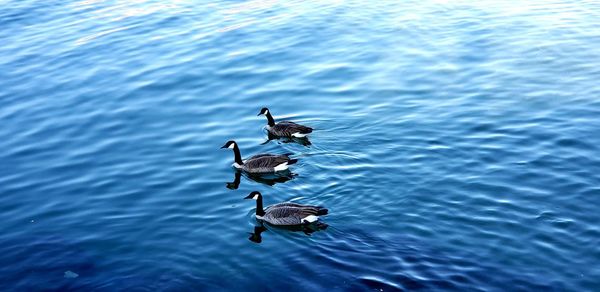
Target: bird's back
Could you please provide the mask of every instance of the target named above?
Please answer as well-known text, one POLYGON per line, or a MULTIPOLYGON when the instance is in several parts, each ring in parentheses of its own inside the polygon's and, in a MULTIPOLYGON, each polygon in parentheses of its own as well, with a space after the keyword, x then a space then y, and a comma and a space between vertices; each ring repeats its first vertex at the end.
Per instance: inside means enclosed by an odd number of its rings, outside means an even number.
POLYGON ((270 128, 270 132, 275 135, 280 136, 290 137, 294 134, 307 134, 312 132, 312 128, 306 126, 300 125, 290 121, 282 121, 270 128))
POLYGON ((265 215, 261 218, 267 222, 276 225, 299 225, 304 223, 303 219, 309 216, 316 216, 320 215, 325 214, 327 210, 320 207, 305 205, 290 202, 286 202, 269 206, 265 211, 265 215))
POLYGON ((245 161, 244 165, 251 169, 266 168, 274 168, 274 167, 289 161, 289 158, 285 155, 258 154, 252 157, 245 161))

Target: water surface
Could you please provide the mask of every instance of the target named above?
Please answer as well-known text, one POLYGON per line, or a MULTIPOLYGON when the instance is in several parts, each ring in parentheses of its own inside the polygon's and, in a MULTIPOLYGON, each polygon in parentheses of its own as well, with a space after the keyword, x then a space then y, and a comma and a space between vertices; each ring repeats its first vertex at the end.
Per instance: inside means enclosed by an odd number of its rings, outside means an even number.
POLYGON ((241 1, 7 1, 0 11, 0 231, 0 290, 78 289, 112 290, 191 290, 230 289, 290 291, 370 289, 479 290, 597 290, 600 285, 600 99, 600 6, 594 1, 528 1, 521 3, 494 1, 241 1), (263 192, 266 204, 289 200, 327 206, 329 229, 310 234, 268 228, 257 236, 253 202, 242 199, 254 189, 263 192), (299 160, 290 179, 257 181, 242 175, 236 185, 232 152, 218 149, 228 140, 236 139, 244 155, 293 152, 299 160), (290 119, 316 128, 308 145, 266 140, 265 119, 255 115, 267 105, 278 120, 290 119))

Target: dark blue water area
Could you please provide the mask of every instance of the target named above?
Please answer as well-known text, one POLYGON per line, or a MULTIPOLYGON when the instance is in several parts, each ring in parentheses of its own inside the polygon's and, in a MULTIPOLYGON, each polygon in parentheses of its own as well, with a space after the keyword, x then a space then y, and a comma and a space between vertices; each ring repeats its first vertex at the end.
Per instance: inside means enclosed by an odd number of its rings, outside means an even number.
POLYGON ((2 1, 0 12, 0 270, 0 291, 62 290, 114 290, 182 291, 211 290, 310 291, 394 290, 517 291, 600 291, 600 264, 600 5, 594 1, 375 1, 31 1, 2 1), (261 191, 266 205, 289 200, 328 207, 330 213, 320 219, 330 227, 311 233, 260 225, 254 218, 255 202, 242 199, 252 191, 261 191), (233 152, 220 146, 236 139, 245 158, 258 153, 291 153, 298 161, 287 176, 260 178, 238 174, 232 168, 233 152), (265 118, 255 116, 267 105, 277 120, 289 119, 315 128, 308 141, 267 140, 265 118))

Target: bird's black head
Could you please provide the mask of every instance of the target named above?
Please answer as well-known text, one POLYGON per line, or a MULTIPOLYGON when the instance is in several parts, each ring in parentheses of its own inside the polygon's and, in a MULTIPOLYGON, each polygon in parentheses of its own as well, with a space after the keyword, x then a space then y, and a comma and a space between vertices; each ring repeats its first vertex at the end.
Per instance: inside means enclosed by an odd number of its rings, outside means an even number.
POLYGON ((229 141, 223 146, 220 148, 229 148, 233 149, 236 145, 236 142, 232 140, 229 141))
POLYGON ((261 193, 257 191, 254 191, 252 192, 247 196, 243 199, 250 199, 257 200, 262 196, 261 193))
POLYGON ((268 112, 269 114, 269 112, 268 108, 264 107, 263 107, 257 116, 264 115, 266 115, 268 112))

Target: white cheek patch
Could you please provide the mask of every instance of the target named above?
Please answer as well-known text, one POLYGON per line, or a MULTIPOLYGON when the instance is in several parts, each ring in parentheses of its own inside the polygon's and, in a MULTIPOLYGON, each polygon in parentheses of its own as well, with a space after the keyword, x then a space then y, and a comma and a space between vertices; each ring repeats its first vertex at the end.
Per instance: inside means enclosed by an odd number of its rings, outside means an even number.
POLYGON ((231 149, 233 149, 235 145, 233 142, 228 148, 231 149))
POLYGON ((258 199, 258 195, 253 195, 255 196, 251 199, 256 200, 258 199))

